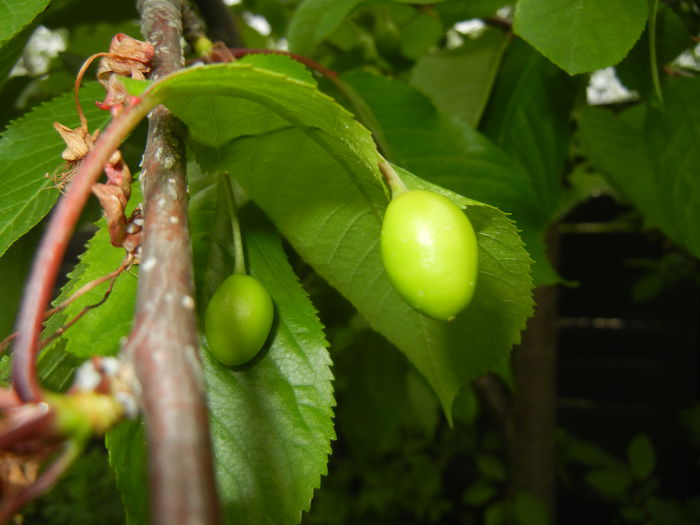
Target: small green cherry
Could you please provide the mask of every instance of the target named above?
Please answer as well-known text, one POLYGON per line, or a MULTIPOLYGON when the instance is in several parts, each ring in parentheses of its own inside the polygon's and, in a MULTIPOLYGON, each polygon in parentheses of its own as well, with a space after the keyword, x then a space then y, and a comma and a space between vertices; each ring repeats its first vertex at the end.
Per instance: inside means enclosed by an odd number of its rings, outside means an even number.
POLYGON ((218 361, 227 366, 239 366, 251 361, 262 348, 270 333, 274 312, 273 302, 265 287, 253 276, 242 274, 233 274, 224 281, 211 298, 205 313, 205 331, 211 352, 218 361))
POLYGON ((396 196, 387 207, 382 227, 380 240, 382 261, 389 279, 400 296, 415 309, 437 320, 451 320, 468 305, 474 294, 478 270, 478 246, 475 232, 469 220, 462 210, 448 198, 430 191, 420 190, 410 190, 396 196))

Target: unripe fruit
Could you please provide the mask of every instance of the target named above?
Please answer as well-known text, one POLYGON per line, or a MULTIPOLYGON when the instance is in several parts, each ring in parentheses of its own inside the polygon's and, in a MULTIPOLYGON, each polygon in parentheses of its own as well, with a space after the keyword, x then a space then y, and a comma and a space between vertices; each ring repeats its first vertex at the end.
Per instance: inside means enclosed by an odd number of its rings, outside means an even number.
POLYGON ((211 298, 205 314, 205 331, 211 352, 218 361, 227 366, 240 366, 253 359, 267 340, 272 325, 274 308, 270 295, 260 282, 252 276, 241 274, 233 274, 224 281, 211 298))
POLYGON ((385 270, 392 284, 401 297, 415 309, 438 320, 450 320, 468 305, 474 293, 478 268, 478 248, 476 236, 471 223, 461 209, 447 198, 436 193, 423 190, 412 190, 398 195, 388 205, 383 222, 381 234, 381 254, 385 270))

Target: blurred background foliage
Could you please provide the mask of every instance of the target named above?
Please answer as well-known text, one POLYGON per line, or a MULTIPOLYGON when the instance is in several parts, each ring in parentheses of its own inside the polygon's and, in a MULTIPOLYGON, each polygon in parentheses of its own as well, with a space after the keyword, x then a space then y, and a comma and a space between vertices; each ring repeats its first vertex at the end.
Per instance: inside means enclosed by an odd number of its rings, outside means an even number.
MULTIPOLYGON (((556 112, 557 128, 550 136, 562 144, 540 145, 560 179, 545 218, 531 218, 535 237, 554 223, 559 239, 548 251, 556 273, 544 259, 539 283, 560 282, 556 324, 558 380, 556 450, 556 523, 614 523, 674 525, 700 523, 700 439, 699 364, 700 274, 695 250, 651 227, 666 224, 631 199, 622 175, 610 177, 611 165, 593 125, 603 116, 588 113, 595 104, 621 125, 640 129, 656 99, 650 61, 648 25, 616 68, 569 77, 510 31, 514 8, 503 0, 423 2, 328 2, 314 13, 312 3, 289 0, 246 0, 229 3, 246 48, 288 47, 340 73, 355 71, 383 75, 419 91, 442 114, 477 129, 524 164, 540 161, 527 143, 527 132, 505 110, 540 113, 545 122, 556 112), (580 135, 580 116, 587 125, 588 134, 580 135)), ((314 524, 543 524, 551 522, 541 504, 529 494, 509 487, 504 421, 483 383, 462 392, 455 403, 453 428, 447 424, 434 393, 400 353, 368 328, 352 307, 290 252, 304 283, 327 326, 336 377, 336 440, 327 475, 303 523, 314 524)), ((2 75, 0 119, 3 126, 33 106, 71 89, 77 70, 89 54, 106 49, 115 32, 139 35, 136 6, 122 1, 56 0, 20 36, 33 35, 28 46, 5 45, 1 64, 17 63, 9 77, 2 75)), ((49 496, 34 504, 24 516, 25 523, 93 523, 97 508, 101 524, 124 522, 102 445, 95 444, 49 496)), ((663 90, 673 91, 675 78, 696 78, 700 9, 694 0, 659 1, 655 40, 663 90)), ((14 277, 0 280, 0 329, 9 333, 37 235, 35 231, 14 245, 0 261, 0 273, 14 277)), ((506 365, 488 380, 506 391, 514 386, 506 365)), ((94 207, 85 211, 84 234, 76 238, 77 251, 99 211, 94 207)), ((142 136, 137 132, 123 151, 138 161, 142 136)), ((322 87, 356 110, 331 84, 320 79, 322 87)), ((679 156, 692 147, 697 127, 679 147, 679 156)), ((530 222, 514 210, 527 239, 530 222)), ((689 126, 697 126, 696 105, 688 110, 689 126)), ((606 142, 611 150, 625 148, 625 143, 606 142)), ((544 250, 532 255, 541 263, 544 250)))

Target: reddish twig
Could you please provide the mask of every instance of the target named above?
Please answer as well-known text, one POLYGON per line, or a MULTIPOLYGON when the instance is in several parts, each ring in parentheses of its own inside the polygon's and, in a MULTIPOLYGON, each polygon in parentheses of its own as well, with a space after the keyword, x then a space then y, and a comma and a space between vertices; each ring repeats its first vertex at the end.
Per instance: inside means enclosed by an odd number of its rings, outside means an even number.
POLYGON ((274 54, 287 56, 314 70, 330 79, 335 79, 337 76, 337 72, 328 68, 309 58, 298 54, 283 50, 267 49, 237 48, 229 48, 228 50, 236 59, 251 54, 274 54))
MULTIPOLYGON (((142 388, 142 399, 148 439, 152 524, 174 525, 194 523, 211 525, 221 523, 213 468, 203 372, 198 352, 187 206, 185 150, 181 137, 184 133, 183 125, 160 105, 150 115, 147 147, 144 155, 142 177, 144 192, 144 225, 139 283, 134 327, 124 349, 127 357, 133 360, 134 369, 142 388)), ((153 77, 160 78, 178 70, 182 62, 181 37, 182 2, 177 0, 143 0, 139 5, 142 16, 142 31, 155 47, 153 77)))
POLYGON ((36 372, 36 357, 41 327, 58 271, 76 223, 96 181, 110 157, 130 131, 144 118, 149 109, 144 105, 136 104, 115 117, 96 142, 93 148, 81 162, 63 196, 58 203, 39 245, 32 267, 28 283, 24 293, 17 324, 17 336, 14 347, 13 372, 13 383, 20 399, 26 402, 36 402, 42 399, 42 395, 36 372))
POLYGON ((85 133, 88 133, 88 129, 87 120, 81 106, 79 95, 79 91, 83 76, 95 59, 101 57, 110 55, 110 53, 104 52, 94 54, 87 59, 82 65, 76 77, 74 85, 74 100, 78 114, 80 119, 81 127, 85 133))
POLYGON ((74 317, 58 329, 52 334, 46 338, 40 341, 40 348, 44 348, 54 340, 62 335, 72 326, 76 323, 86 314, 93 309, 98 307, 105 303, 109 297, 111 293, 117 277, 127 266, 124 266, 112 275, 111 281, 101 300, 91 305, 86 306, 74 317))
MULTIPOLYGON (((86 307, 87 310, 94 308, 104 303, 109 295, 117 277, 132 264, 133 259, 133 255, 129 254, 117 270, 96 279, 84 285, 65 300, 53 308, 45 312, 44 319, 64 309, 80 297, 106 281, 113 280, 108 288, 102 300, 96 304, 86 307)), ((53 334, 49 339, 42 340, 40 344, 41 349, 49 342, 65 332, 65 330, 86 313, 86 311, 78 314, 74 320, 59 329, 60 333, 53 334)), ((0 344, 0 352, 3 352, 16 337, 18 332, 14 332, 4 339, 0 344)))

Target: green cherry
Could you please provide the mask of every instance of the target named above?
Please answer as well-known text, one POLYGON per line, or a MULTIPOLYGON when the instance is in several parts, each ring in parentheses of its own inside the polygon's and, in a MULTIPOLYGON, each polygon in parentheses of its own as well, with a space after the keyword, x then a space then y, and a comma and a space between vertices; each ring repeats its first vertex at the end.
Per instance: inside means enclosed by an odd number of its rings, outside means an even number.
POLYGON ((261 349, 269 335, 273 320, 274 308, 270 295, 261 283, 252 276, 243 274, 233 274, 224 281, 211 298, 205 314, 205 331, 211 352, 218 361, 227 366, 239 366, 251 361, 261 349))
POLYGON ((478 268, 478 247, 475 232, 469 220, 461 209, 448 198, 433 192, 422 190, 413 190, 398 194, 388 205, 381 230, 381 254, 384 267, 391 283, 402 298, 415 309, 437 320, 451 320, 470 303, 475 290, 478 268))

